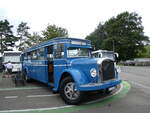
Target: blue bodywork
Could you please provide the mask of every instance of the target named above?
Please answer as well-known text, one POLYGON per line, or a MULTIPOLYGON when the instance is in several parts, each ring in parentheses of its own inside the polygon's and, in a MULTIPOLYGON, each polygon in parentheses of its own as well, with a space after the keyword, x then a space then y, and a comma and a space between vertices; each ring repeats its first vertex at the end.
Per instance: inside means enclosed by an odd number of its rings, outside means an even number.
MULTIPOLYGON (((91 44, 92 43, 88 40, 86 40, 71 38, 56 38, 46 42, 36 45, 24 51, 23 56, 23 64, 22 68, 28 78, 32 78, 39 81, 47 84, 53 86, 53 90, 56 91, 60 90, 59 89, 59 86, 63 77, 67 76, 71 76, 75 82, 77 89, 81 91, 91 91, 103 89, 115 86, 119 84, 120 84, 121 81, 118 75, 118 73, 115 69, 115 79, 107 81, 102 81, 101 78, 99 71, 99 70, 101 66, 102 65, 97 62, 101 59, 99 58, 94 58, 90 57, 86 58, 81 57, 75 58, 68 58, 67 55, 67 49, 71 47, 73 47, 86 48, 90 50, 92 49, 91 44), (54 79, 52 83, 49 80, 48 66, 48 62, 47 57, 48 51, 47 47, 52 45, 56 45, 59 44, 63 44, 64 46, 64 57, 59 59, 58 58, 54 58, 53 61, 53 77, 54 79), (44 48, 44 50, 43 59, 41 60, 42 59, 33 60, 29 58, 28 53, 29 53, 38 49, 41 49, 39 48, 44 48), (96 69, 96 77, 92 77, 90 71, 92 68, 96 69), (73 41, 78 42, 83 42, 81 43, 72 43, 73 41)), ((54 54, 55 50, 53 53, 54 54)))

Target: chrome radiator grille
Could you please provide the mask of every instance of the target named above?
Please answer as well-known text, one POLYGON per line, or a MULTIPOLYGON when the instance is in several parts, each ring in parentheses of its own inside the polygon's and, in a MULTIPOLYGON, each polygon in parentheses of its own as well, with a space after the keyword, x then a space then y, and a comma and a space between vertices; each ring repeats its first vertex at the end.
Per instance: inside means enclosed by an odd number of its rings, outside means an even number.
POLYGON ((100 71, 101 71, 100 75, 102 79, 102 81, 105 81, 110 80, 115 78, 115 73, 114 62, 111 60, 104 60, 102 63, 100 71))

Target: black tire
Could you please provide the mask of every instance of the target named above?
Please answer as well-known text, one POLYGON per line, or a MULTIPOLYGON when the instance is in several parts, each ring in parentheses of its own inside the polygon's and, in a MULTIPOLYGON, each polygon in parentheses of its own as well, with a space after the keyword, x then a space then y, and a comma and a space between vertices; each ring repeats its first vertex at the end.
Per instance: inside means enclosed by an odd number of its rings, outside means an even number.
POLYGON ((80 104, 83 100, 83 92, 75 90, 75 87, 71 89, 73 89, 74 90, 70 90, 68 87, 70 87, 71 88, 71 86, 75 86, 75 82, 74 81, 71 77, 68 77, 64 78, 61 82, 60 87, 60 91, 59 91, 62 98, 67 104, 75 105, 80 104), (67 89, 68 88, 70 91, 69 90, 67 94, 65 93, 67 89), (72 100, 71 98, 72 96, 72 100))
POLYGON ((27 71, 23 72, 23 76, 24 80, 28 83, 32 82, 32 79, 28 77, 26 72, 27 71))

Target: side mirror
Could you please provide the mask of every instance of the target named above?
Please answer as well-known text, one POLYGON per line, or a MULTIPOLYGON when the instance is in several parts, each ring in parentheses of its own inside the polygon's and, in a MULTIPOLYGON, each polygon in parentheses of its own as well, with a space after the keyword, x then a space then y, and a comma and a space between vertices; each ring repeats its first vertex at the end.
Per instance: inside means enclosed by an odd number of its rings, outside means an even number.
POLYGON ((118 59, 119 55, 118 53, 117 53, 115 53, 115 57, 117 57, 118 59))
POLYGON ((119 58, 119 54, 118 53, 114 53, 114 59, 116 63, 117 61, 118 56, 119 58))

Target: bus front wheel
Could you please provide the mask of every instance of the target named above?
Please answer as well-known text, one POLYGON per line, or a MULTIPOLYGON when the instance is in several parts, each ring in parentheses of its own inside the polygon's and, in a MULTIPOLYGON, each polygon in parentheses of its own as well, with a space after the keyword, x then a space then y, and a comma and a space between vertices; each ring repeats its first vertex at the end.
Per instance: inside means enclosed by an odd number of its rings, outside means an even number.
POLYGON ((73 105, 80 104, 82 102, 83 98, 83 92, 77 90, 77 88, 76 88, 74 80, 70 77, 68 77, 64 78, 61 82, 60 87, 60 94, 63 100, 68 104, 75 104, 73 105))

